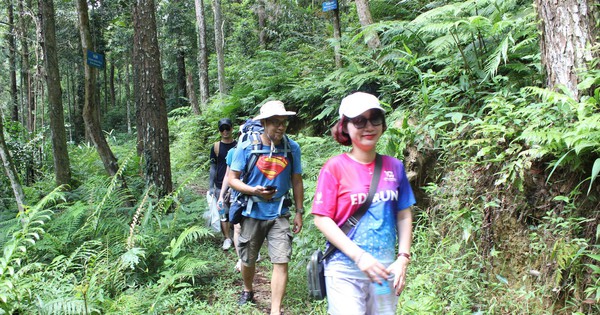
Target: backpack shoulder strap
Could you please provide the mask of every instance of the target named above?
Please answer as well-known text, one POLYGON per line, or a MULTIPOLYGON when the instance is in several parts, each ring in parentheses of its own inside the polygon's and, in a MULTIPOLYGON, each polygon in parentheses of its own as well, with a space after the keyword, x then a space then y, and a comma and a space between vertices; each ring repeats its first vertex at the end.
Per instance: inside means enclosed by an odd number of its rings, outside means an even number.
POLYGON ((217 159, 219 155, 220 141, 218 141, 213 144, 213 149, 215 153, 215 154, 217 157, 217 159))
POLYGON ((293 156, 290 144, 289 143, 289 139, 287 135, 288 134, 285 134, 283 139, 284 145, 284 151, 290 163, 291 171, 292 175, 293 173, 293 156))

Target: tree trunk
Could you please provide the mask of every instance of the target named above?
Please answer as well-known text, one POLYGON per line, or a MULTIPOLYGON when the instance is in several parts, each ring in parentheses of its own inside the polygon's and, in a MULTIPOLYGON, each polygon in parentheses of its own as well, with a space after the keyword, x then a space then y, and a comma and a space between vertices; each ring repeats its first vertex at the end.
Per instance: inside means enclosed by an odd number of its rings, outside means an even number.
POLYGON ((199 115, 200 114, 200 110, 198 106, 198 101, 196 95, 194 86, 193 81, 193 77, 191 73, 190 72, 187 76, 187 85, 186 83, 187 89, 187 93, 189 101, 192 111, 195 115, 199 115))
POLYGON ((343 66, 342 62, 341 53, 341 28, 339 14, 339 9, 334 9, 332 15, 333 13, 333 33, 335 42, 334 45, 334 54, 335 64, 337 68, 341 68, 343 66))
MULTIPOLYGON (((364 29, 374 23, 373 22, 370 11, 369 4, 368 0, 356 0, 356 5, 358 17, 361 24, 364 29)), ((367 31, 365 36, 368 46, 372 49, 379 47, 381 43, 378 34, 374 31, 367 31)))
POLYGON ((29 41, 27 37, 28 26, 27 19, 27 15, 24 9, 23 2, 25 0, 18 0, 19 20, 19 32, 21 43, 21 79, 23 83, 23 93, 25 93, 24 102, 24 107, 27 112, 26 119, 26 126, 29 132, 34 132, 34 119, 33 114, 34 112, 32 96, 33 98, 33 92, 31 86, 29 55, 29 41))
POLYGON ((215 43, 217 62, 218 83, 220 96, 222 98, 225 93, 226 95, 225 73, 224 50, 224 23, 222 19, 221 6, 220 0, 212 0, 213 5, 214 19, 215 43))
POLYGON ((125 63, 125 83, 124 81, 125 89, 126 106, 127 120, 127 133, 130 134, 132 133, 131 122, 131 100, 132 98, 130 89, 131 83, 131 78, 130 67, 129 63, 125 63))
POLYGON ((103 108, 104 110, 99 111, 100 119, 102 116, 102 114, 108 112, 109 106, 109 91, 108 82, 109 80, 108 75, 108 71, 107 69, 108 61, 109 60, 105 59, 106 63, 104 67, 103 68, 103 80, 102 84, 104 88, 103 108))
POLYGON ((16 31, 14 23, 14 18, 13 5, 11 0, 6 0, 7 11, 8 19, 8 31, 6 35, 6 40, 8 47, 9 76, 10 78, 10 87, 11 111, 11 120, 17 122, 19 121, 19 115, 18 92, 17 88, 16 65, 16 52, 15 35, 16 31))
POLYGON ((114 62, 111 62, 110 68, 109 79, 110 104, 110 107, 114 109, 116 106, 115 87, 115 67, 114 62))
POLYGON ((206 110, 209 98, 210 97, 209 92, 208 63, 208 57, 206 39, 206 27, 204 5, 203 0, 195 0, 195 8, 197 28, 198 46, 198 57, 197 57, 199 76, 200 107, 202 111, 206 110))
POLYGON ((25 198, 15 165, 14 165, 4 138, 3 121, 2 117, 0 115, 0 157, 3 163, 3 167, 11 183, 12 188, 18 208, 19 212, 24 212, 24 200, 25 198))
POLYGON ((74 106, 73 115, 73 123, 74 137, 77 142, 90 140, 92 139, 87 137, 87 132, 85 127, 85 123, 83 119, 83 111, 85 104, 85 88, 86 84, 82 81, 86 81, 82 72, 84 64, 82 63, 78 63, 73 65, 73 84, 72 88, 74 106))
POLYGON ((137 107, 138 123, 137 132, 142 135, 142 155, 145 162, 144 171, 146 180, 148 184, 152 183, 156 186, 160 197, 164 196, 172 192, 172 184, 166 104, 165 99, 156 26, 154 0, 138 0, 133 5, 132 11, 134 32, 134 81, 136 86, 134 90, 137 107))
POLYGON ((46 80, 48 92, 48 110, 50 121, 51 138, 53 151, 53 156, 55 172, 55 178, 57 186, 71 183, 71 177, 70 164, 66 140, 66 133, 64 123, 64 111, 62 101, 62 91, 60 83, 61 81, 59 69, 56 45, 55 24, 55 14, 53 0, 39 0, 42 18, 42 32, 44 41, 43 44, 46 67, 46 80))
POLYGON ((258 0, 257 3, 257 16, 258 20, 259 40, 259 44, 260 48, 264 50, 267 48, 266 23, 266 18, 265 5, 264 0, 258 0))
POLYGON ((185 106, 186 104, 187 93, 186 88, 186 79, 185 56, 185 52, 183 48, 183 44, 178 45, 176 58, 177 68, 177 107, 185 106))
POLYGON ((98 105, 95 97, 96 93, 96 70, 90 66, 85 61, 88 49, 93 51, 93 47, 89 27, 89 20, 87 2, 86 0, 77 0, 77 7, 84 62, 85 80, 84 79, 85 89, 83 115, 83 119, 85 124, 86 132, 94 144, 103 163, 105 169, 110 176, 114 176, 118 170, 118 165, 117 160, 107 143, 102 131, 98 115, 98 105))
POLYGON ((73 127, 74 121, 73 117, 74 113, 74 90, 73 85, 74 85, 72 72, 70 68, 66 66, 66 80, 67 102, 67 113, 68 121, 67 123, 69 136, 68 137, 68 142, 74 142, 73 135, 73 127))
POLYGON ((539 26, 541 33, 540 42, 541 60, 547 76, 546 82, 548 87, 552 89, 558 86, 565 86, 577 100, 580 96, 577 87, 579 81, 577 75, 588 68, 588 63, 599 56, 592 53, 591 47, 595 42, 597 34, 595 16, 597 2, 590 0, 535 0, 540 21, 539 26))
MULTIPOLYGON (((35 109, 34 107, 32 86, 31 83, 32 79, 30 74, 29 51, 28 26, 28 15, 25 11, 23 3, 24 0, 18 0, 19 20, 19 38, 21 42, 21 77, 23 98, 23 110, 25 113, 23 114, 24 124, 29 132, 29 137, 31 137, 35 129, 34 114, 35 109)), ((33 153, 28 153, 25 174, 25 183, 29 184, 34 182, 35 178, 33 153)))

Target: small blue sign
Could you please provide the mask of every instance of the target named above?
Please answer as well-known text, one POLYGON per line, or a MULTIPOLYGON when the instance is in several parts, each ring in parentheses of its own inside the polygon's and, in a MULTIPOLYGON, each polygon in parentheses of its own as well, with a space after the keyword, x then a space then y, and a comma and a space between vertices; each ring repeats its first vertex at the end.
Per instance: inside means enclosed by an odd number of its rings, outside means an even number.
POLYGON ((88 50, 87 51, 87 63, 88 65, 93 67, 100 68, 100 69, 104 67, 104 55, 88 50))
POLYGON ((322 3, 322 11, 325 12, 337 9, 338 7, 338 5, 337 0, 332 0, 334 1, 326 1, 322 3))

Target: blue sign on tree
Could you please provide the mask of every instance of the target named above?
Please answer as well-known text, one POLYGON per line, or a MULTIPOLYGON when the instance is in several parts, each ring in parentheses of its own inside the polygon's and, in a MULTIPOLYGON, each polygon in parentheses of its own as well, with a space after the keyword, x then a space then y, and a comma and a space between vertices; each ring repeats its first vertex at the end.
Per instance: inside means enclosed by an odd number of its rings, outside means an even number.
POLYGON ((93 67, 100 68, 100 69, 104 67, 104 55, 102 54, 97 53, 90 50, 87 50, 87 63, 88 65, 93 67))
POLYGON ((332 0, 334 1, 326 1, 322 3, 322 11, 325 12, 337 9, 338 7, 338 5, 337 0, 332 0))

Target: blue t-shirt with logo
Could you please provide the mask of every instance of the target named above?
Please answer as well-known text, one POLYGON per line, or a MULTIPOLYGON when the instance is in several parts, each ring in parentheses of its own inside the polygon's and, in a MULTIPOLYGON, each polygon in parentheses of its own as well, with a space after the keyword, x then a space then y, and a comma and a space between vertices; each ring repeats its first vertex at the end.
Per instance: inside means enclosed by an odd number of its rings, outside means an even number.
MULTIPOLYGON (((282 140, 280 144, 275 146, 275 150, 271 151, 271 146, 261 144, 259 149, 254 147, 249 140, 237 145, 238 146, 233 155, 233 159, 230 166, 231 170, 244 173, 247 164, 251 161, 252 150, 258 149, 267 153, 260 153, 256 163, 250 171, 246 184, 253 186, 259 185, 264 186, 272 185, 278 188, 272 200, 268 201, 263 199, 257 202, 253 201, 250 211, 246 210, 242 212, 244 216, 262 220, 269 220, 274 219, 283 214, 289 212, 289 208, 282 206, 282 199, 292 187, 291 180, 291 174, 302 174, 301 153, 299 145, 294 141, 288 138, 288 140, 282 140), (292 156, 293 162, 289 160, 288 153, 284 152, 284 141, 287 141, 292 156)), ((255 199, 260 197, 253 196, 255 199)))

